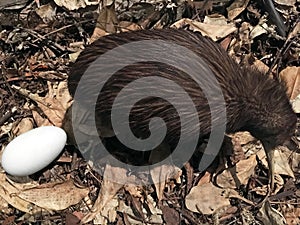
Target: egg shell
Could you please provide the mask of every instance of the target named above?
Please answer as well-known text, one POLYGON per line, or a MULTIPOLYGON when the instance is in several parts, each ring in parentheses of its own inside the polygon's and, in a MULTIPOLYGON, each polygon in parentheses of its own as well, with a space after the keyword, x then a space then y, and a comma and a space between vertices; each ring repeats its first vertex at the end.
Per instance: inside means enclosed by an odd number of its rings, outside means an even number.
POLYGON ((64 130, 58 127, 52 126, 45 126, 33 129, 20 135, 11 141, 6 147, 3 152, 2 157, 2 166, 6 172, 14 176, 25 176, 33 174, 49 165, 61 152, 65 145, 66 144, 67 136, 64 130))

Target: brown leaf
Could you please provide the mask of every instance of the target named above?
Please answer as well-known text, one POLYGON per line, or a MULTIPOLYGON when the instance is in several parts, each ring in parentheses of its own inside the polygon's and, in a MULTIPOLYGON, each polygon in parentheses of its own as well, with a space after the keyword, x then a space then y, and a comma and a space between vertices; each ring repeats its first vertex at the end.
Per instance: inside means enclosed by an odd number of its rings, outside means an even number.
POLYGON ((284 175, 291 176, 289 177, 295 178, 294 173, 292 170, 290 165, 289 164, 289 159, 291 155, 291 153, 287 147, 279 146, 274 153, 274 163, 275 161, 274 173, 284 175))
POLYGON ((41 211, 42 210, 41 208, 31 204, 31 203, 19 197, 18 194, 21 191, 16 187, 12 185, 12 184, 7 181, 6 176, 4 173, 0 173, 0 198, 3 198, 7 203, 11 205, 15 208, 23 212, 29 213, 30 214, 34 214, 41 211))
POLYGON ((170 178, 178 179, 182 173, 181 169, 178 168, 172 165, 163 165, 161 166, 156 167, 152 169, 151 169, 150 173, 155 186, 159 202, 161 199, 162 201, 164 191, 166 184, 170 178))
POLYGON ((76 10, 80 8, 84 8, 89 5, 95 5, 99 4, 99 0, 85 1, 87 0, 54 0, 55 3, 59 6, 67 8, 69 10, 76 10))
POLYGON ((289 206, 284 214, 285 219, 287 220, 287 224, 292 225, 299 225, 300 223, 300 208, 291 206, 289 206))
POLYGON ((186 196, 185 203, 187 208, 191 211, 210 215, 211 214, 215 213, 218 209, 223 208, 230 205, 230 203, 228 195, 229 192, 223 189, 219 188, 215 186, 211 183, 207 183, 200 186, 196 186, 192 188, 191 192, 186 196))
POLYGON ((257 162, 256 161, 256 155, 252 155, 252 156, 245 160, 242 160, 237 163, 234 167, 224 170, 221 174, 217 176, 216 183, 217 181, 218 186, 226 188, 237 188, 241 185, 244 184, 244 185, 248 183, 249 178, 254 174, 254 170, 256 166, 257 162))
POLYGON ((74 215, 70 213, 67 213, 65 217, 66 223, 66 225, 72 225, 79 224, 80 221, 79 218, 74 215))
POLYGON ((72 205, 76 204, 89 193, 89 190, 85 188, 79 188, 74 185, 72 179, 62 183, 49 183, 32 188, 23 190, 18 194, 19 197, 40 207, 45 209, 52 210, 62 210, 67 208, 72 205))
POLYGON ((144 220, 146 219, 144 213, 143 214, 142 204, 139 198, 131 196, 130 197, 130 201, 129 199, 130 204, 128 205, 130 205, 133 212, 136 217, 142 219, 140 220, 144 220))
POLYGON ((240 145, 245 145, 256 140, 249 132, 237 132, 233 135, 233 139, 234 138, 238 139, 240 145))
MULTIPOLYGON (((108 33, 104 30, 98 27, 95 27, 95 28, 91 37, 91 38, 90 42, 92 43, 97 40, 101 37, 102 37, 109 34, 110 33, 108 33)), ((75 62, 76 59, 74 60, 75 59, 71 59, 75 62)), ((75 57, 78 57, 79 53, 78 55, 75 57)))
POLYGON ((12 133, 13 131, 14 136, 17 136, 28 131, 33 129, 34 128, 33 119, 31 118, 25 117, 27 118, 24 118, 18 123, 16 127, 14 127, 12 133))
MULTIPOLYGON (((148 196, 147 197, 147 202, 148 209, 146 209, 144 206, 143 209, 144 213, 145 211, 149 212, 147 215, 144 215, 144 217, 147 217, 147 221, 151 221, 152 224, 163 224, 162 215, 162 210, 158 209, 157 206, 157 205, 150 195, 148 196), (150 210, 150 213, 149 211, 148 210, 150 210)), ((133 211, 132 207, 128 206, 128 204, 125 204, 125 202, 121 200, 120 202, 119 200, 119 205, 117 209, 118 211, 123 213, 124 221, 124 222, 126 225, 135 224, 141 224, 141 221, 136 219, 137 216, 133 213, 133 211)))
POLYGON ((203 36, 207 36, 216 41, 227 36, 232 33, 236 31, 237 29, 234 24, 221 25, 215 24, 207 24, 195 21, 190 19, 184 18, 174 23, 171 27, 176 28, 185 27, 183 26, 188 26, 191 30, 200 32, 203 36))
POLYGON ((5 219, 2 223, 2 225, 7 225, 14 224, 14 222, 16 218, 16 216, 10 216, 6 218, 5 219))
POLYGON ((291 157, 292 161, 292 169, 294 172, 299 174, 300 172, 300 154, 295 151, 296 152, 293 152, 291 157))
MULTIPOLYGON (((71 99, 72 99, 68 91, 67 86, 67 81, 63 81, 58 84, 58 86, 52 85, 49 81, 48 83, 48 87, 49 91, 45 97, 41 97, 37 94, 33 94, 26 90, 21 88, 14 85, 12 87, 18 91, 21 94, 27 97, 36 102, 38 106, 43 112, 46 115, 50 122, 50 124, 60 127, 62 124, 63 119, 67 109, 71 104, 71 99)), ((45 125, 46 121, 43 121, 42 124, 37 123, 38 126, 45 125)), ((41 120, 39 120, 35 122, 39 122, 41 120)))
POLYGON ((141 30, 143 28, 140 25, 132 22, 126 21, 120 21, 119 26, 121 30, 121 32, 133 31, 137 30, 141 30))
POLYGON ((235 18, 241 13, 244 11, 247 6, 249 2, 249 0, 236 0, 228 7, 227 8, 228 14, 228 18, 229 20, 233 20, 235 18))
POLYGON ((94 219, 98 214, 106 216, 106 214, 102 211, 109 211, 108 206, 109 202, 111 202, 114 197, 119 190, 123 187, 123 184, 114 182, 112 181, 119 180, 118 177, 123 177, 121 178, 127 177, 127 170, 120 168, 116 167, 112 167, 108 164, 107 164, 104 172, 103 181, 100 191, 93 207, 90 212, 86 215, 84 217, 81 222, 81 223, 85 223, 89 222, 94 219))
POLYGON ((166 223, 166 225, 173 225, 180 224, 180 218, 179 213, 173 208, 168 207, 170 206, 162 206, 161 208, 163 215, 164 220, 166 223))
POLYGON ((142 187, 138 186, 134 184, 125 184, 124 187, 124 189, 130 193, 130 195, 132 195, 134 197, 139 198, 143 198, 142 191, 143 193, 142 187))
MULTIPOLYGON (((295 153, 292 155, 291 151, 286 147, 282 146, 278 146, 280 147, 276 147, 274 153, 274 163, 275 161, 274 169, 274 173, 277 174, 285 175, 289 176, 293 178, 295 177, 291 167, 289 164, 289 160, 291 156, 296 156, 297 154, 295 153)), ((264 165, 265 166, 269 165, 267 163, 265 152, 265 151, 260 150, 261 151, 257 152, 257 155, 264 165)))
POLYGON ((258 217, 261 222, 263 222, 263 224, 282 225, 286 225, 287 224, 285 219, 281 213, 279 211, 272 207, 268 201, 265 201, 260 210, 259 209, 258 217))
POLYGON ((35 11, 39 17, 46 23, 51 21, 53 20, 55 15, 56 15, 56 6, 55 8, 52 4, 48 3, 48 4, 43 5, 38 8, 37 7, 35 11))
POLYGON ((109 6, 104 6, 100 12, 98 17, 96 27, 101 29, 107 32, 108 33, 114 33, 117 31, 117 27, 118 21, 117 16, 115 10, 115 5, 113 4, 109 6))
POLYGON ((300 113, 300 93, 295 99, 291 101, 293 109, 295 113, 300 113))
POLYGON ((211 173, 210 173, 207 171, 206 171, 202 178, 200 180, 197 185, 200 186, 204 184, 209 183, 211 179, 211 175, 212 177, 211 173))
POLYGON ((227 37, 225 38, 221 41, 220 46, 225 50, 227 50, 232 40, 232 38, 231 37, 227 37))
POLYGON ((286 85, 288 89, 287 92, 291 100, 295 99, 300 93, 300 68, 298 67, 292 66, 294 67, 288 67, 281 71, 280 74, 281 79, 286 82, 286 85))
POLYGON ((189 162, 187 163, 186 163, 184 167, 185 167, 186 173, 186 182, 187 188, 186 188, 188 192, 189 192, 192 187, 193 183, 193 179, 194 173, 192 172, 194 172, 193 168, 190 164, 189 162))

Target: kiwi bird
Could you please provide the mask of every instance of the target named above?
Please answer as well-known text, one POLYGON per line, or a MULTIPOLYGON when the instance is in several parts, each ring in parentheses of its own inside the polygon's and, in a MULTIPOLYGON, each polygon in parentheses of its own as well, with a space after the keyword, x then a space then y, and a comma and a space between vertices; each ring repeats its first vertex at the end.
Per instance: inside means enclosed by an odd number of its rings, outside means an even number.
MULTIPOLYGON (((156 40, 162 40, 185 47, 202 59, 215 77, 224 97, 226 109, 226 133, 231 133, 239 131, 248 131, 263 144, 267 156, 269 167, 269 182, 273 188, 274 167, 273 156, 274 148, 282 144, 292 136, 296 125, 296 115, 293 111, 286 93, 286 88, 283 82, 272 79, 255 68, 241 67, 217 44, 208 38, 204 37, 199 34, 184 30, 164 29, 160 30, 144 30, 114 34, 102 37, 84 49, 71 69, 68 81, 68 86, 70 93, 74 97, 79 83, 83 75, 88 68, 98 57, 115 48, 128 43, 147 40, 153 40, 153 46, 156 40)), ((188 93, 195 105, 196 111, 189 111, 188 106, 185 114, 190 114, 191 118, 196 116, 197 120, 191 124, 192 128, 187 132, 200 131, 199 140, 203 137, 207 137, 211 131, 211 115, 219 113, 210 109, 207 98, 197 83, 185 72, 160 62, 148 60, 148 62, 142 61, 127 66, 117 71, 105 83, 97 99, 95 110, 96 123, 99 128, 99 135, 105 138, 114 135, 110 115, 114 100, 121 90, 134 80, 145 77, 157 76, 174 81, 188 93)), ((167 128, 167 134, 163 141, 172 148, 177 144, 180 136, 187 131, 179 129, 181 125, 179 116, 175 109, 170 102, 154 96, 150 96, 137 102, 130 110, 129 122, 132 133, 141 138, 147 138, 149 134, 149 123, 152 117, 159 117, 163 119, 167 128)), ((87 85, 81 88, 82 95, 89 95, 89 90, 103 80, 101 72, 89 79, 87 85)), ((83 97, 80 102, 83 108, 91 103, 89 97, 83 97)), ((173 52, 182 60, 191 60, 180 52, 173 52)), ((201 80, 203 72, 197 70, 197 77, 201 80)), ((169 93, 174 92, 174 99, 176 96, 176 90, 170 88, 169 93)), ((127 107, 126 102, 120 107, 127 107)), ((218 125, 218 117, 215 121, 218 125)), ((181 104, 186 104, 183 100, 181 104)))

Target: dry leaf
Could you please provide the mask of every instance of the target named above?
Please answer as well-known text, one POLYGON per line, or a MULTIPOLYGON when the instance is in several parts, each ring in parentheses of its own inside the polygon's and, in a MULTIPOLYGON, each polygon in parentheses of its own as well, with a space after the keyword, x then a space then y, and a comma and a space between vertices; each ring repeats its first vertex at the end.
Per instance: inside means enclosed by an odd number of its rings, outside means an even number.
MULTIPOLYGON (((254 216, 253 210, 248 208, 249 207, 240 207, 240 212, 241 220, 243 221, 241 221, 243 225, 248 225, 257 224, 256 221, 255 217, 254 216)), ((258 224, 261 225, 263 224, 258 224)))
POLYGON ((212 176, 210 172, 206 171, 202 178, 200 179, 197 185, 200 186, 204 184, 209 183, 211 180, 211 176, 212 176))
MULTIPOLYGON (((274 174, 276 174, 287 175, 293 178, 294 178, 294 173, 292 170, 290 165, 289 164, 289 159, 291 155, 291 153, 289 149, 286 147, 280 146, 276 148, 274 152, 274 163, 275 161, 274 170, 274 174)), ((262 161, 263 165, 267 167, 268 165, 266 158, 265 151, 261 150, 257 152, 257 154, 258 158, 262 161)))
POLYGON ((245 10, 249 2, 249 0, 235 0, 228 8, 227 6, 228 18, 229 20, 233 20, 235 18, 241 13, 245 10))
POLYGON ((221 48, 222 48, 227 51, 227 50, 229 47, 232 40, 232 38, 231 37, 227 37, 223 39, 220 43, 221 48))
MULTIPOLYGON (((72 98, 69 93, 68 89, 68 85, 66 81, 61 81, 63 82, 59 82, 58 87, 57 85, 56 89, 51 89, 53 92, 53 96, 51 97, 56 97, 56 98, 59 102, 59 104, 63 107, 63 111, 64 111, 68 108, 69 108, 72 103, 72 101, 71 103, 72 98)), ((50 93, 50 90, 49 91, 50 93)))
POLYGON ((291 100, 295 99, 300 93, 300 68, 298 67, 292 66, 294 67, 288 67, 281 71, 280 74, 281 79, 286 82, 286 85, 288 89, 287 92, 291 100))
POLYGON ((138 198, 143 198, 142 192, 143 192, 142 188, 141 187, 134 184, 125 184, 124 187, 125 190, 129 192, 131 196, 138 198))
POLYGON ((117 197, 115 195, 114 198, 113 198, 109 201, 107 203, 101 212, 102 213, 98 213, 93 220, 93 224, 102 224, 100 225, 109 224, 115 222, 117 214, 117 209, 119 205, 119 202, 117 197))
POLYGON ((55 15, 56 15, 56 6, 55 8, 50 4, 45 4, 38 8, 37 7, 35 11, 39 17, 46 23, 53 20, 55 15))
POLYGON ((151 177, 155 186, 159 202, 161 199, 162 201, 163 194, 166 184, 169 180, 169 179, 173 179, 177 180, 181 175, 182 173, 181 169, 178 168, 173 165, 164 165, 153 168, 150 172, 151 176, 151 177))
POLYGON ((240 145, 245 145, 256 140, 249 132, 238 132, 234 133, 234 134, 232 138, 236 139, 238 140, 240 145))
POLYGON ((107 34, 116 33, 117 30, 118 20, 115 10, 115 5, 113 4, 107 4, 100 10, 99 15, 97 21, 97 23, 92 36, 91 38, 91 42, 93 42, 100 38, 101 37, 107 35, 107 34))
POLYGON ((237 191, 230 189, 225 189, 219 188, 215 186, 211 183, 208 183, 203 185, 198 185, 192 188, 191 192, 187 195, 185 203, 188 209, 194 212, 198 212, 209 215, 223 211, 225 213, 227 212, 223 210, 229 207, 230 205, 229 198, 237 198, 249 204, 254 206, 254 203, 247 199, 239 195, 237 191))
POLYGON ((11 205, 15 208, 23 212, 29 213, 30 214, 34 214, 38 213, 42 211, 42 208, 39 207, 19 197, 18 194, 20 190, 7 181, 5 173, 1 172, 0 175, 0 198, 4 199, 7 203, 11 205))
POLYGON ((8 134, 13 128, 17 123, 17 121, 14 121, 14 122, 2 125, 0 128, 0 138, 4 135, 8 134))
POLYGON ((157 202, 153 199, 151 195, 148 195, 147 198, 147 206, 150 211, 152 215, 157 215, 161 218, 162 211, 159 207, 158 209, 158 205, 157 202))
POLYGON ((295 26, 294 28, 289 34, 287 39, 289 40, 294 37, 298 36, 300 32, 300 22, 298 22, 295 26))
POLYGON ((36 108, 34 109, 32 109, 32 115, 35 122, 38 126, 38 127, 45 126, 53 126, 53 124, 46 118, 42 117, 39 113, 36 108))
POLYGON ((67 8, 69 10, 76 10, 80 8, 85 8, 86 6, 93 5, 98 5, 100 1, 100 0, 68 0, 54 0, 55 3, 59 6, 67 8))
POLYGON ((37 206, 49 210, 62 210, 68 208, 69 206, 77 204, 80 200, 84 198, 89 192, 88 188, 79 188, 75 186, 72 180, 69 180, 63 183, 48 183, 44 185, 40 185, 33 188, 23 190, 18 193, 19 197, 27 201, 32 203, 37 206))
POLYGON ((23 8, 28 2, 28 0, 13 0, 15 1, 7 0, 1 0, 0 3, 0 7, 1 11, 3 9, 10 10, 14 10, 23 8))
POLYGON ((219 186, 225 188, 237 188, 241 185, 245 185, 247 184, 250 177, 254 174, 254 170, 257 164, 255 155, 251 155, 248 159, 239 161, 234 167, 229 168, 225 170, 219 175, 217 177, 216 181, 218 185, 219 186))
POLYGON ((279 146, 274 153, 274 163, 275 161, 274 173, 284 175, 291 176, 289 177, 295 178, 294 173, 292 170, 290 165, 289 164, 289 158, 291 154, 291 152, 287 147, 279 146))
POLYGON ((119 25, 121 32, 133 31, 140 30, 143 28, 138 24, 128 21, 121 21, 120 20, 119 25))
POLYGON ((300 173, 300 154, 296 152, 293 152, 291 157, 292 161, 292 170, 296 173, 300 173))
POLYGON ((103 183, 102 183, 100 191, 93 207, 90 212, 86 215, 84 217, 81 222, 82 223, 87 223, 94 219, 95 217, 104 215, 102 216, 108 216, 104 214, 104 210, 109 210, 108 207, 109 202, 111 201, 119 190, 119 189, 123 187, 123 184, 118 183, 111 181, 114 180, 119 180, 118 177, 127 177, 127 170, 126 170, 122 168, 112 167, 108 164, 107 164, 104 172, 103 179, 103 183))
POLYGON ((257 37, 263 34, 268 34, 268 30, 269 28, 267 23, 262 23, 257 25, 252 29, 251 30, 250 35, 250 39, 252 40, 257 37))
POLYGON ((34 126, 33 122, 34 123, 32 118, 25 117, 27 118, 24 118, 18 123, 16 127, 13 128, 12 133, 13 133, 15 137, 28 131, 33 129, 34 126))
POLYGON ((66 213, 65 217, 66 223, 65 221, 65 225, 72 225, 77 224, 81 221, 80 220, 76 215, 73 215, 77 212, 75 211, 76 212, 72 214, 68 212, 69 213, 66 213))
POLYGON ((82 50, 80 50, 77 52, 69 54, 69 56, 70 62, 74 63, 76 61, 82 50))
POLYGON ((300 93, 295 99, 291 101, 293 109, 295 113, 300 113, 300 93))
POLYGON ((222 25, 220 26, 227 25, 227 18, 226 20, 225 16, 218 14, 212 14, 214 15, 209 15, 205 16, 203 23, 205 24, 218 25, 222 25))
POLYGON ((211 38, 212 40, 216 41, 227 36, 232 33, 236 31, 237 29, 234 24, 220 25, 207 24, 191 20, 191 19, 184 18, 174 23, 171 27, 178 28, 188 25, 191 30, 200 32, 203 36, 207 36, 211 38))
MULTIPOLYGON (((272 191, 274 194, 278 192, 284 184, 284 180, 283 179, 279 174, 283 174, 288 175, 292 177, 294 177, 294 173, 292 172, 291 168, 288 164, 289 150, 285 147, 280 146, 275 149, 274 150, 274 181, 276 189, 272 191), (283 151, 287 151, 287 152, 283 154, 280 149, 281 149, 282 147, 283 151)), ((268 165, 265 152, 262 148, 256 154, 259 159, 265 167, 268 167, 268 165)), ((262 195, 266 195, 268 191, 268 187, 269 186, 265 185, 264 186, 253 189, 256 193, 262 195)))
POLYGON ((298 0, 273 0, 278 4, 288 6, 293 7, 297 1, 298 0))
POLYGON ((253 64, 255 67, 256 68, 264 74, 265 74, 269 71, 269 67, 260 60, 256 59, 255 60, 253 64))
POLYGON ((135 215, 131 207, 130 208, 127 204, 126 205, 124 201, 120 201, 120 205, 119 206, 118 211, 122 212, 125 216, 126 214, 126 220, 128 220, 124 223, 127 225, 128 224, 132 225, 130 224, 138 224, 138 221, 134 219, 135 217, 135 215), (127 216, 128 215, 130 216, 127 216))
MULTIPOLYGON (((101 28, 97 27, 96 26, 91 37, 90 42, 92 43, 97 40, 101 37, 110 34, 101 28)), ((73 55, 70 55, 73 57, 72 61, 74 61, 75 62, 80 53, 80 52, 78 53, 73 53, 73 55), (77 58, 74 59, 74 57, 75 57, 77 58)))
MULTIPOLYGON (((135 220, 136 217, 131 207, 127 205, 126 205, 124 201, 120 201, 120 204, 117 210, 125 215, 127 215, 128 223, 124 223, 127 224, 134 224, 138 225, 143 223, 139 220, 135 220)), ((151 210, 151 213, 153 213, 149 215, 144 219, 146 220, 143 224, 164 224, 164 222, 162 218, 162 212, 160 209, 156 208, 154 209, 156 210, 151 210), (148 221, 151 223, 147 223, 146 221, 148 221)), ((154 200, 149 196, 147 196, 148 202, 147 201, 148 206, 150 206, 154 204, 154 200)), ((150 209, 152 208, 151 206, 150 209)))
MULTIPOLYGON (((7 201, 1 197, 1 194, 0 195, 0 208, 2 213, 6 213, 9 214, 9 208, 8 210, 9 205, 7 201)), ((0 192, 1 193, 1 190, 0 192)))
POLYGON ((163 206, 161 207, 164 220, 166 223, 166 225, 171 225, 180 224, 181 220, 180 217, 179 212, 174 209, 175 208, 171 208, 168 206, 163 206))
POLYGON ((101 29, 107 32, 108 33, 115 33, 117 30, 116 26, 118 23, 117 14, 116 16, 115 7, 113 3, 112 5, 103 7, 99 13, 99 15, 97 21, 96 27, 101 29))
POLYGON ((186 196, 185 203, 187 208, 192 211, 195 212, 206 214, 212 214, 216 212, 218 210, 225 207, 230 206, 229 195, 229 191, 227 190, 216 187, 211 183, 207 183, 200 186, 196 186, 192 188, 190 193, 186 196))
POLYGON ((292 206, 288 207, 287 206, 287 210, 288 211, 284 212, 284 216, 286 220, 288 225, 299 225, 300 223, 300 208, 296 207, 290 207, 292 206))
POLYGON ((285 225, 287 224, 285 219, 284 217, 279 211, 272 207, 268 201, 265 201, 261 208, 260 209, 258 215, 259 220, 264 224, 281 225, 285 225))
MULTIPOLYGON (((51 124, 56 126, 61 127, 67 108, 71 105, 71 99, 72 99, 68 91, 67 85, 67 81, 62 81, 64 82, 61 82, 56 86, 48 82, 48 87, 49 91, 45 97, 41 97, 37 94, 33 94, 26 90, 21 88, 14 85, 12 87, 18 91, 21 94, 27 97, 36 102, 38 106, 43 112, 47 117, 51 123, 51 124)), ((41 123, 36 125, 41 126, 41 123)), ((45 122, 43 122, 44 126, 45 122)))
POLYGON ((231 143, 228 143, 227 145, 223 145, 227 147, 225 148, 233 148, 233 154, 228 154, 230 155, 230 159, 232 164, 235 164, 241 160, 244 160, 246 157, 242 145, 238 136, 233 136, 231 140, 231 143), (228 147, 226 146, 228 145, 228 147))

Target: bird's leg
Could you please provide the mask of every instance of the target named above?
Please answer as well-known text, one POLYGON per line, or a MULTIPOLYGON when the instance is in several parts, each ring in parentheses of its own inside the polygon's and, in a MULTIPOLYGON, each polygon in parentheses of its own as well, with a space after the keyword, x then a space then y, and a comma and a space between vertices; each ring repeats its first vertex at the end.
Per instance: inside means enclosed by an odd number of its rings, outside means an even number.
POLYGON ((274 187, 274 155, 275 147, 273 143, 269 141, 262 141, 263 146, 266 154, 268 166, 269 168, 268 179, 269 177, 269 194, 273 191, 274 187))
POLYGON ((269 169, 269 173, 268 173, 270 189, 269 191, 272 192, 274 188, 274 149, 265 149, 266 151, 267 160, 269 169))
POLYGON ((268 200, 268 198, 271 194, 274 188, 274 147, 267 142, 263 143, 263 144, 265 151, 267 159, 268 167, 269 167, 268 178, 268 191, 266 195, 262 201, 258 203, 257 207, 260 208, 262 207, 264 203, 268 200))

